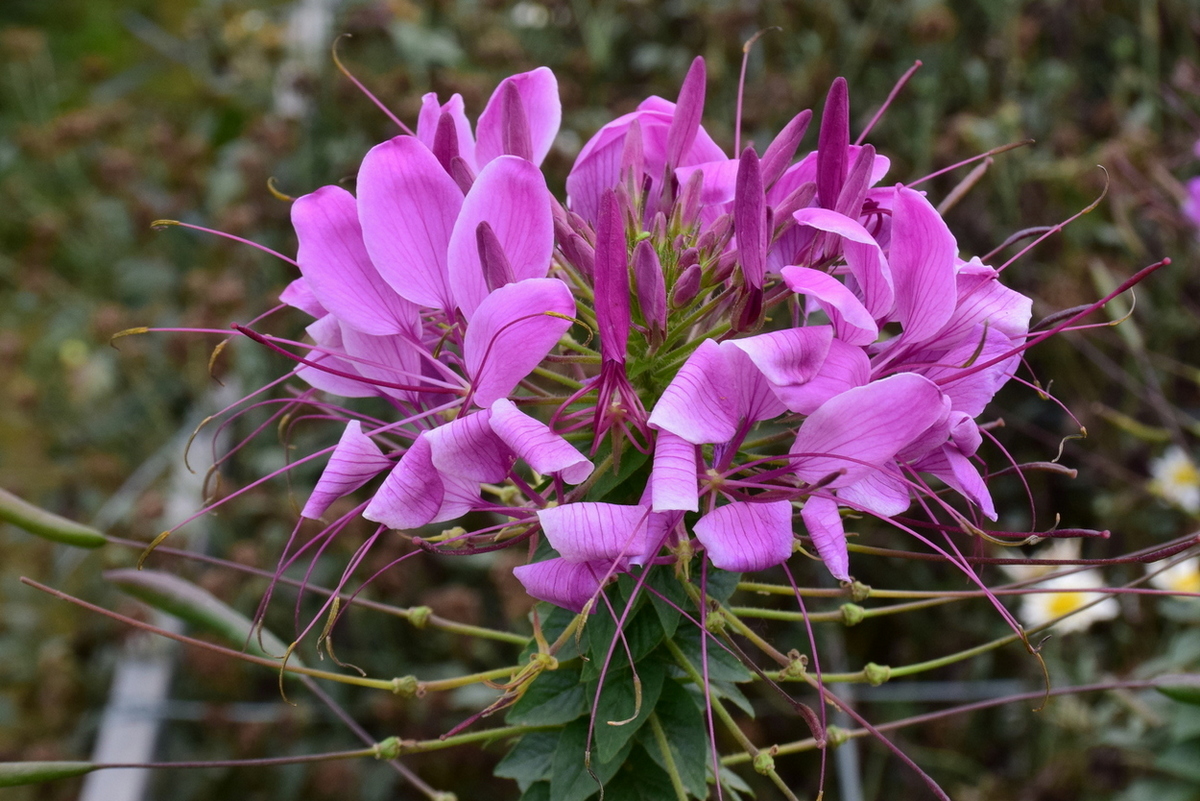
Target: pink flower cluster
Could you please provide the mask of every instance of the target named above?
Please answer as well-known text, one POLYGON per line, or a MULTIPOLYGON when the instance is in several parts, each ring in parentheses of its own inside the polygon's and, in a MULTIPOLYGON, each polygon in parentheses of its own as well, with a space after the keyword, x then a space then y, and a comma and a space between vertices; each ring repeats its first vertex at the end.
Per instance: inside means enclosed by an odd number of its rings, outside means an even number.
POLYGON ((814 152, 796 156, 812 114, 803 111, 759 154, 752 146, 730 156, 703 130, 704 64, 697 58, 675 103, 654 96, 602 128, 582 149, 568 178, 566 204, 554 199, 539 168, 557 135, 561 114, 556 79, 545 67, 503 81, 472 128, 460 97, 425 96, 416 131, 372 148, 359 169, 356 194, 325 186, 293 204, 301 273, 282 299, 312 316, 310 349, 296 373, 315 388, 340 397, 382 397, 397 411, 394 421, 353 415, 302 515, 319 519, 335 500, 384 475, 361 514, 387 528, 408 530, 457 520, 466 533, 445 535, 468 547, 543 534, 558 556, 516 568, 531 596, 582 610, 610 577, 633 566, 675 560, 701 549, 714 566, 731 571, 756 571, 786 562, 806 534, 833 576, 851 579, 842 510, 893 518, 915 502, 962 522, 997 516, 976 455, 983 437, 975 420, 1018 365, 1029 331, 1030 299, 1001 285, 995 270, 976 259, 964 260, 946 223, 921 191, 883 181, 890 162, 868 145, 851 144, 846 83, 838 78, 829 92, 814 152), (628 475, 639 503, 611 503, 601 491, 625 461, 641 459, 628 475), (953 508, 927 478, 951 487, 964 501, 966 512, 953 508))

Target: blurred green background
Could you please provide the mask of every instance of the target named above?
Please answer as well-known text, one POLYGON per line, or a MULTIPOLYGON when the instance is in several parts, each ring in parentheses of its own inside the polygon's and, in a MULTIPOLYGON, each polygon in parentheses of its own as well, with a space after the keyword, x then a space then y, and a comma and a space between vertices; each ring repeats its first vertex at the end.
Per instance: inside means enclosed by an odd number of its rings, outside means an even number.
MULTIPOLYGON (((501 77, 543 64, 555 69, 564 105, 563 128, 545 170, 559 188, 578 149, 598 127, 651 93, 672 98, 692 56, 706 56, 709 78, 705 125, 719 143, 731 148, 741 43, 772 25, 750 55, 742 131, 761 148, 798 109, 819 107, 834 76, 850 80, 853 130, 860 130, 915 59, 925 64, 869 138, 894 163, 888 180, 909 180, 996 146, 1029 138, 1037 143, 999 156, 983 181, 947 215, 964 255, 988 253, 1015 230, 1064 221, 1109 188, 1103 204, 1008 269, 1005 281, 1035 298, 1035 317, 1092 300, 1143 265, 1168 255, 1175 262, 1138 290, 1136 313, 1123 327, 1061 336, 1030 354, 1030 368, 1087 427, 1089 438, 1066 443, 1064 462, 1081 470, 1078 479, 1034 476, 1035 522, 1018 482, 996 484, 1005 527, 1085 526, 1113 530, 1113 539, 1086 543, 1087 556, 1114 556, 1188 533, 1198 521, 1147 490, 1148 461, 1173 443, 1195 451, 1200 413, 1200 245, 1179 211, 1184 179, 1200 172, 1200 6, 1192 0, 757 2, 599 0, 498 2, 143 0, 5 0, 0 6, 0 485, 60 513, 147 541, 170 515, 167 474, 183 460, 179 434, 216 409, 208 359, 220 336, 159 334, 108 341, 116 331, 140 325, 224 328, 274 307, 291 269, 257 250, 179 229, 151 230, 153 219, 174 218, 216 228, 294 254, 287 204, 266 190, 268 177, 290 196, 352 178, 366 149, 398 131, 333 66, 328 49, 339 32, 345 64, 402 119, 413 122, 423 92, 462 93, 473 119, 501 77)), ((901 734, 897 741, 958 799, 1200 799, 1200 715, 1116 695, 1059 701, 1038 715, 1021 706, 901 734)), ((25 574, 125 612, 137 608, 99 580, 100 567, 130 564, 137 551, 75 555, 6 527, 0 530, 0 760, 84 758, 89 751, 124 629, 20 586, 25 574)), ((159 747, 162 758, 253 756, 351 747, 350 737, 308 701, 285 707, 265 672, 187 650, 171 697, 203 703, 168 723, 159 747), (269 704, 264 720, 238 722, 231 703, 269 704)), ((1151 657, 1159 668, 1200 670, 1200 617, 1189 603, 1124 599, 1121 618, 1082 635, 1055 638, 1043 649, 1056 685, 1130 675, 1151 657)), ((340 764, 275 771, 173 772, 156 778, 151 798, 416 798, 380 765, 340 764)), ((374 584, 368 594, 402 605, 424 603, 457 618, 523 627, 524 610, 500 562, 410 562, 374 584)), ((357 613, 344 624, 339 654, 381 675, 475 669, 514 655, 357 613)), ((983 602, 856 627, 841 642, 851 662, 911 662, 1004 633, 999 617, 983 602)), ((296 516, 285 486, 277 482, 250 492, 206 524, 208 550, 271 568, 296 516)), ((1075 428, 1059 409, 1025 388, 1009 387, 993 411, 1007 422, 999 436, 1019 459, 1049 460, 1075 428)), ((374 733, 430 737, 461 720, 478 697, 421 703, 339 692, 374 733)), ((517 798, 513 784, 489 777, 501 749, 411 761, 427 780, 464 798, 517 798)), ((241 341, 215 361, 214 375, 245 392, 280 374, 287 366, 241 341)), ((863 747, 864 798, 919 797, 917 781, 876 746, 863 747)), ((966 664, 937 678, 1037 680, 1037 663, 1016 648, 966 664)), ((863 561, 863 580, 883 586, 964 588, 947 570, 863 561)), ((270 430, 231 460, 221 480, 225 493, 280 463, 280 443, 270 430)), ((183 573, 243 610, 252 610, 265 585, 202 566, 182 565, 183 573)), ((802 738, 800 721, 765 704, 754 726, 760 743, 802 738)), ((315 578, 332 582, 366 533, 352 529, 330 549, 315 578)), ((798 788, 815 787, 816 760, 797 758, 780 766, 798 788)), ((13 798, 75 798, 78 781, 11 793, 13 798)), ((867 715, 879 721, 926 707, 865 704, 867 715)), ((936 202, 962 178, 961 170, 925 185, 936 202)), ((328 429, 301 430, 301 444, 330 443, 328 429)), ((403 552, 389 544, 369 560, 379 568, 403 552)), ((1138 576, 1137 565, 1109 570, 1111 584, 1138 576)), ((232 442, 253 430, 247 421, 231 427, 232 442)), ((277 623, 290 633, 289 595, 277 623)), ((304 321, 289 317, 278 325, 296 334, 304 321)))

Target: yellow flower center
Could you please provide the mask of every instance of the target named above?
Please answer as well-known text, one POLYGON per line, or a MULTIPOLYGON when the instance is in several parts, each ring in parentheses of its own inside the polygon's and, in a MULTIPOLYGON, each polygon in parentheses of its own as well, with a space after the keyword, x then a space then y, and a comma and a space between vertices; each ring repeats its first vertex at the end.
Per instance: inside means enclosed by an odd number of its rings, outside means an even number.
POLYGON ((1081 592, 1060 592, 1052 594, 1048 601, 1048 607, 1051 617, 1056 618, 1076 611, 1087 603, 1086 594, 1081 592))

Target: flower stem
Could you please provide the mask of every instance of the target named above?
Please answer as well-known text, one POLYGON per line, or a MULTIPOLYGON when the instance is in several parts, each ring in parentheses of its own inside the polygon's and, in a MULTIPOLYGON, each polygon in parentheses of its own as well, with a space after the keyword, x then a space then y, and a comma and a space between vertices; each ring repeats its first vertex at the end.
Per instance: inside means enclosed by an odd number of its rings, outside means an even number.
POLYGON ((663 765, 670 778, 676 797, 677 801, 688 801, 688 795, 674 760, 666 734, 656 713, 651 713, 649 721, 656 743, 663 757, 663 765))

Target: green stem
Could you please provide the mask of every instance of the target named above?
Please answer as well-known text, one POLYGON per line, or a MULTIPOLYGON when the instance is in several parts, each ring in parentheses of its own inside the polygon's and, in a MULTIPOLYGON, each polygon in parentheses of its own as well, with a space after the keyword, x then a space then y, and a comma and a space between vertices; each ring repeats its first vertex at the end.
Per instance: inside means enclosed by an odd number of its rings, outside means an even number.
POLYGON ((541 367, 535 367, 532 373, 547 379, 552 380, 576 390, 583 387, 582 383, 568 377, 541 367))
POLYGON ((666 734, 656 713, 651 713, 649 721, 656 743, 663 757, 664 766, 670 778, 676 797, 677 801, 688 801, 688 794, 674 760, 666 734))
POLYGON ((449 690, 473 684, 509 678, 515 673, 521 670, 521 666, 510 666, 446 679, 417 682, 418 694, 431 691, 437 692, 449 690))
POLYGON ((419 741, 407 740, 401 740, 399 744, 399 754, 425 753, 480 742, 486 742, 491 740, 519 736, 532 732, 549 730, 556 727, 529 725, 521 726, 515 725, 478 731, 449 737, 419 741))
MULTIPOLYGON (((733 607, 731 611, 741 616, 764 619, 787 621, 840 622, 845 620, 844 614, 840 611, 805 613, 750 607, 733 607)), ((963 599, 962 598, 937 598, 873 608, 863 609, 862 614, 863 619, 896 614, 941 605, 963 599)))

